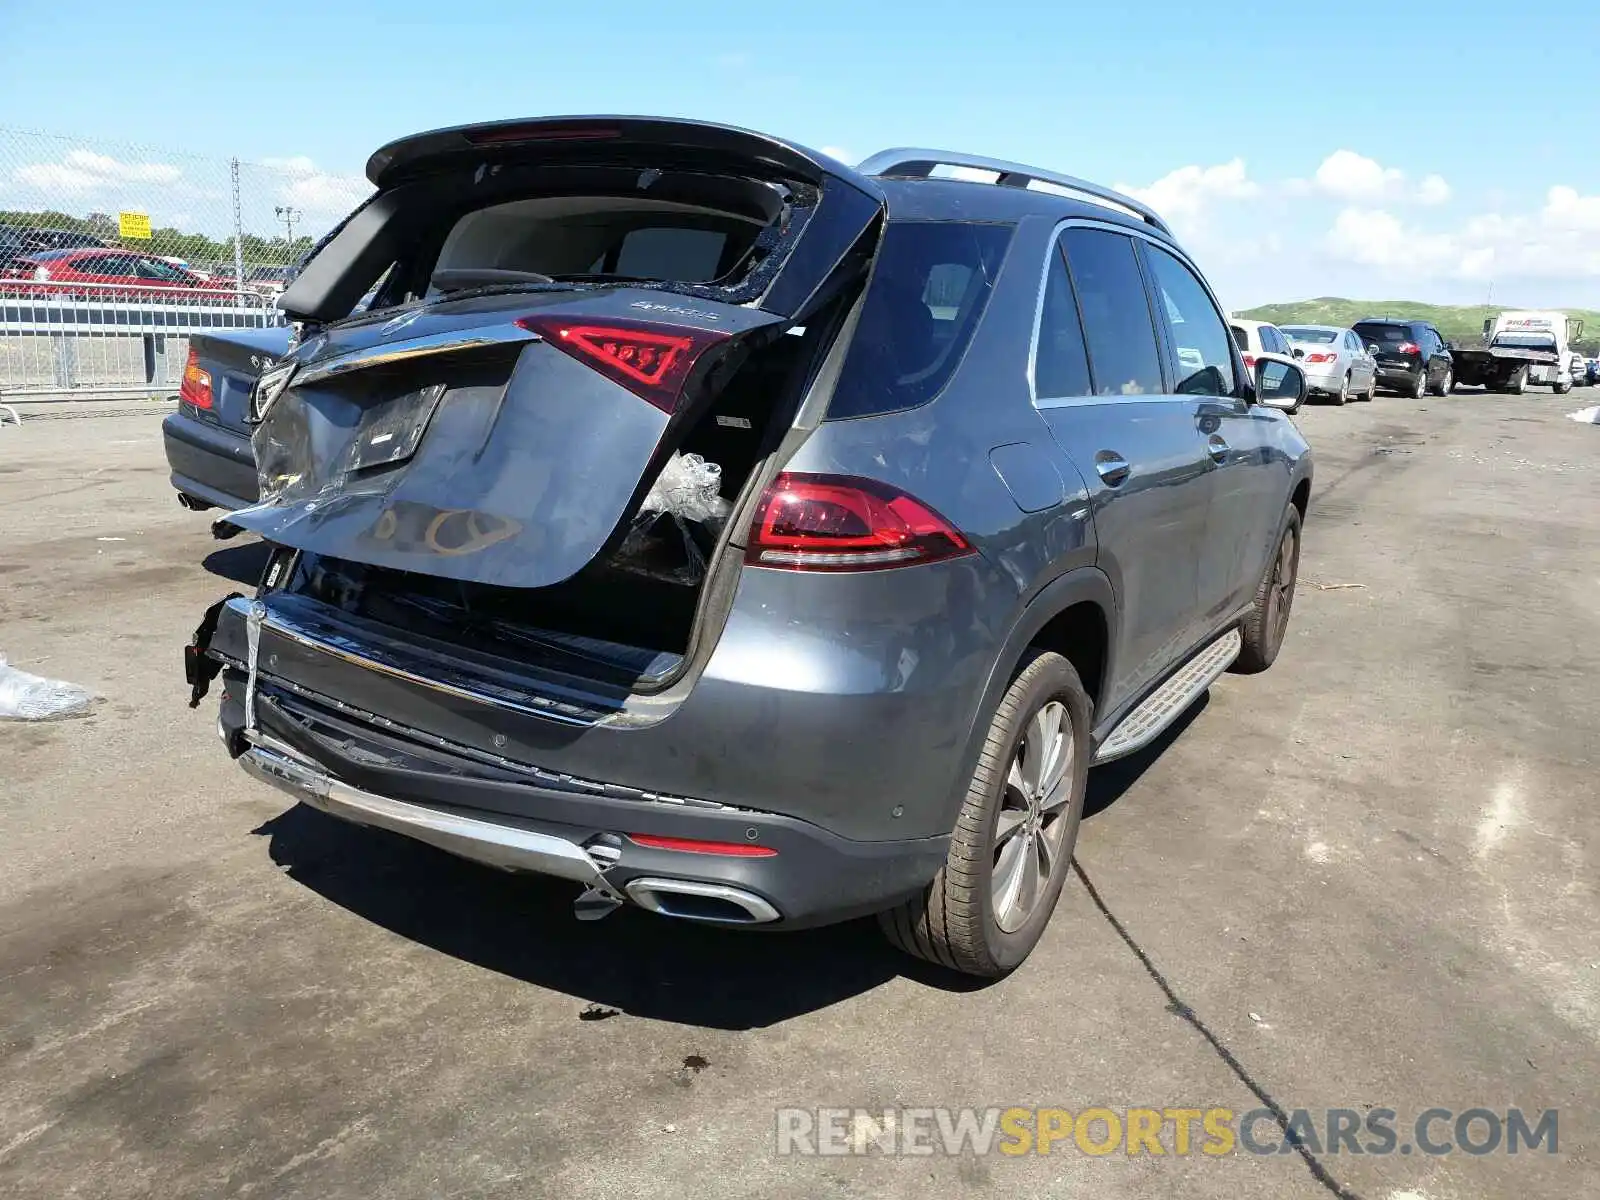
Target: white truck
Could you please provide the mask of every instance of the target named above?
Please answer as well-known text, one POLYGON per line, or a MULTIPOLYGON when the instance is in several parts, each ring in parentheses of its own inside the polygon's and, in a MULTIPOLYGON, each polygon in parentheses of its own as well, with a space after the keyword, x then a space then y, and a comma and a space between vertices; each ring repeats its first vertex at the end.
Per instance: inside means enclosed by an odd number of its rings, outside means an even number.
POLYGON ((1484 348, 1451 348, 1456 383, 1483 386, 1491 390, 1521 394, 1529 384, 1549 385, 1558 393, 1566 393, 1583 378, 1576 370, 1582 359, 1572 348, 1572 343, 1582 338, 1583 322, 1555 311, 1507 311, 1484 321, 1484 348))

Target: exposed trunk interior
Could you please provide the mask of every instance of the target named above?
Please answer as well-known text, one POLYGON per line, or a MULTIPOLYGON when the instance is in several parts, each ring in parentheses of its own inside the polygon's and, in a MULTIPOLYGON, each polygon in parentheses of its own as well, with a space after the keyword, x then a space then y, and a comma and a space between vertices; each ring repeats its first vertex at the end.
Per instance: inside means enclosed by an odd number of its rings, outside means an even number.
MULTIPOLYGON (((640 522, 625 564, 616 546, 564 583, 538 588, 503 587, 381 567, 323 555, 302 554, 284 589, 411 634, 537 666, 551 667, 610 683, 648 689, 674 677, 689 646, 707 573, 692 561, 709 564, 725 531, 720 524, 660 518, 640 522)), ((721 468, 721 494, 732 506, 792 420, 806 380, 831 336, 842 299, 805 329, 777 336, 748 357, 675 447, 680 454, 697 454, 721 468)))

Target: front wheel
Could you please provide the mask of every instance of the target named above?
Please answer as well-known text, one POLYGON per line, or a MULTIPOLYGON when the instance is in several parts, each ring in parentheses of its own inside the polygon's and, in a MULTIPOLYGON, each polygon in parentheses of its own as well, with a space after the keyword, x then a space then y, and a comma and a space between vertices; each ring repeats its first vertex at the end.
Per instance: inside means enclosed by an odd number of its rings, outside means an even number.
POLYGON ((1275 553, 1264 574, 1251 607, 1241 625, 1242 649, 1232 668, 1237 673, 1251 674, 1266 670, 1276 659, 1286 634, 1297 578, 1300 553, 1302 521, 1298 509, 1291 503, 1287 509, 1275 553))
POLYGON ((1564 395, 1571 391, 1572 387, 1572 383, 1557 383, 1554 387, 1554 393, 1564 395))
POLYGON ((1526 392, 1528 372, 1527 367, 1520 367, 1511 377, 1505 390, 1514 395, 1521 395, 1526 392))
POLYGON ((1090 754, 1089 732, 1093 706, 1071 662, 1058 654, 1042 651, 1029 660, 1007 690, 995 712, 952 835, 946 863, 922 893, 878 918, 888 939, 907 953, 970 975, 995 978, 1018 967, 1039 941, 1065 884, 1082 814, 1090 754))

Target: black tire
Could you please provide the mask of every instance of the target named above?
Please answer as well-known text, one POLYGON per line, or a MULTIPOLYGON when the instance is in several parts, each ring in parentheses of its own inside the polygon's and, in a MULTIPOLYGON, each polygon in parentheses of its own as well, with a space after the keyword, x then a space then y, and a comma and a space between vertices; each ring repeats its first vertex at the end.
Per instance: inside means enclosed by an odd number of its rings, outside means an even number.
POLYGON ((1427 371, 1425 366, 1419 370, 1418 377, 1410 392, 1410 398, 1420 400, 1428 394, 1427 371))
POLYGON ((1433 394, 1441 397, 1449 395, 1453 391, 1454 385, 1453 371, 1447 368, 1445 373, 1438 386, 1433 390, 1433 394))
POLYGON ((1565 384, 1558 383, 1554 385, 1554 390, 1556 394, 1561 395, 1567 394, 1571 391, 1572 387, 1571 383, 1565 384))
MULTIPOLYGON (((1090 754, 1091 702, 1071 662, 1056 653, 1039 652, 1027 662, 1004 694, 992 719, 952 835, 946 862, 924 892, 878 917, 887 939, 909 954, 975 977, 1001 977, 1020 965, 1040 940, 1066 880, 1082 814, 1090 754), (1073 756, 1061 774, 1061 798, 1053 820, 1042 824, 1037 842, 1023 844, 1019 854, 1032 855, 1051 830, 1057 840, 1047 875, 1041 873, 1031 906, 1019 926, 1007 932, 998 920, 993 886, 997 854, 996 835, 1002 809, 1015 815, 1020 809, 1011 802, 1021 795, 1011 784, 1012 768, 1028 733, 1053 702, 1065 708, 1073 756)), ((1008 846, 1029 835, 1025 827, 1011 835, 1008 846)))
POLYGON ((1302 521, 1298 509, 1292 503, 1287 508, 1280 536, 1258 587, 1252 606, 1241 625, 1242 649, 1231 670, 1243 674, 1259 673, 1270 667, 1280 651, 1286 632, 1292 606, 1300 556, 1302 521), (1281 570, 1287 567, 1287 580, 1280 578, 1281 570))
POLYGON ((1376 377, 1375 373, 1373 377, 1369 382, 1368 388, 1362 397, 1363 402, 1370 403, 1375 400, 1377 389, 1376 377))
POLYGON ((1504 390, 1511 394, 1518 395, 1526 394, 1528 370, 1525 366, 1517 369, 1509 379, 1504 390))
POLYGON ((1345 405, 1348 399, 1348 388, 1349 378, 1348 374, 1343 381, 1338 392, 1334 393, 1329 393, 1329 398, 1331 403, 1337 406, 1341 406, 1345 405))

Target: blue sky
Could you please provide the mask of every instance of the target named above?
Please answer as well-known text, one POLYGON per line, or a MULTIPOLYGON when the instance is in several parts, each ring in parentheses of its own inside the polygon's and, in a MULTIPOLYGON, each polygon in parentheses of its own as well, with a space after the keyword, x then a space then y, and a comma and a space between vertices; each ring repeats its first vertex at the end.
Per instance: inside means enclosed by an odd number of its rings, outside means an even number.
POLYGON ((1471 302, 1485 298, 1528 305, 1600 304, 1600 2, 1555 0, 1521 10, 1483 0, 1333 7, 1147 0, 1144 4, 796 2, 782 5, 683 3, 530 4, 473 0, 235 4, 181 0, 73 4, 71 55, 14 52, 61 39, 61 7, 51 0, 0 0, 10 53, 0 81, 0 126, 66 135, 65 141, 0 135, 0 205, 48 185, 96 207, 127 197, 198 224, 221 202, 213 160, 236 156, 275 167, 247 175, 254 206, 285 199, 324 225, 359 192, 364 158, 389 137, 456 122, 548 113, 633 112, 691 116, 750 126, 859 158, 886 145, 928 145, 1010 157, 1138 189, 1174 222, 1230 307, 1324 294, 1471 302), (1486 148, 1516 147, 1516 158, 1494 163, 1486 148))

